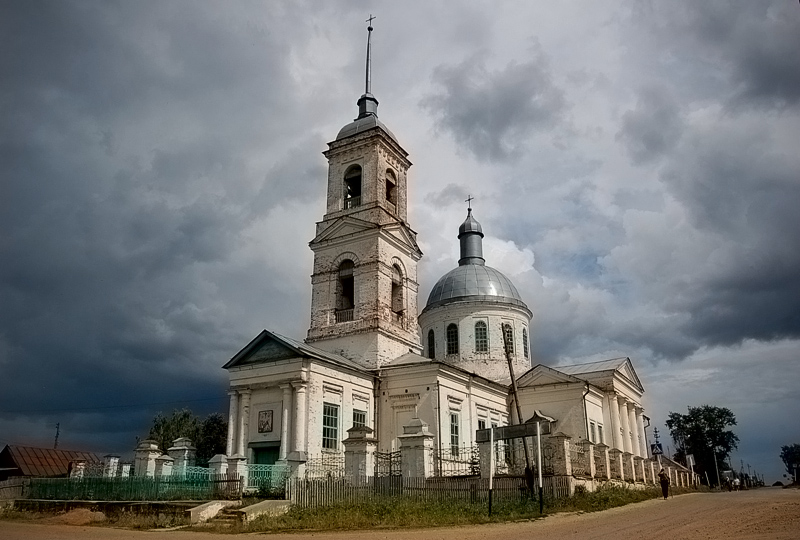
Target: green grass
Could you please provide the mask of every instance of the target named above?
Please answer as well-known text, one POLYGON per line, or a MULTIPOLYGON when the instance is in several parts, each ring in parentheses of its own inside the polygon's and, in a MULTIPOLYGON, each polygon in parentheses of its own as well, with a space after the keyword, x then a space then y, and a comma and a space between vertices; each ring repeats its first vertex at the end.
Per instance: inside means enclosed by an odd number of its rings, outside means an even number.
MULTIPOLYGON (((538 501, 530 500, 493 505, 493 513, 489 517, 487 504, 479 505, 456 501, 434 502, 398 497, 377 499, 356 504, 340 504, 318 508, 292 508, 287 514, 277 517, 261 517, 246 526, 237 527, 233 532, 263 532, 373 529, 378 528, 422 528, 467 525, 537 519, 540 518, 538 501)), ((570 498, 546 501, 544 515, 560 512, 593 512, 659 497, 660 489, 635 490, 618 487, 607 487, 593 492, 579 493, 570 498)))

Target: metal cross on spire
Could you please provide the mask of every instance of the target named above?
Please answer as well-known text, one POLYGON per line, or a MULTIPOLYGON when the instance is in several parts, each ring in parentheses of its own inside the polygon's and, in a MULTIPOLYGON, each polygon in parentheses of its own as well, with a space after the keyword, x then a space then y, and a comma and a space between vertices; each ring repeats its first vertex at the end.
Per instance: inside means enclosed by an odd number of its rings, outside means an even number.
POLYGON ((475 199, 470 195, 469 195, 467 199, 464 201, 468 203, 468 210, 471 210, 471 201, 475 199))
POLYGON ((367 44, 366 65, 365 88, 365 94, 371 94, 371 32, 373 31, 372 22, 376 17, 370 14, 369 18, 365 21, 368 22, 368 40, 367 44))

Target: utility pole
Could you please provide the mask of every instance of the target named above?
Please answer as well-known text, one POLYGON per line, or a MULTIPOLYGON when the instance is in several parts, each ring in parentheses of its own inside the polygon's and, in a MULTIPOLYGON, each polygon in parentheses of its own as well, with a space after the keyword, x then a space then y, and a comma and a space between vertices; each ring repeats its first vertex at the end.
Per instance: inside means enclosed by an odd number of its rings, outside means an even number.
POLYGON ((58 447, 58 443, 60 431, 60 423, 57 423, 56 426, 56 432, 55 436, 54 447, 52 448, 57 449, 58 447))
MULTIPOLYGON (((511 332, 506 333, 506 328, 510 328, 509 323, 501 323, 501 330, 503 338, 504 350, 508 366, 511 379, 513 397, 516 407, 518 422, 521 426, 523 422, 520 403, 519 402, 518 393, 511 354, 511 347, 513 344, 509 343, 509 339, 511 332)), ((533 494, 534 479, 531 464, 531 457, 525 436, 522 440, 526 464, 525 473, 526 483, 529 493, 533 494)))

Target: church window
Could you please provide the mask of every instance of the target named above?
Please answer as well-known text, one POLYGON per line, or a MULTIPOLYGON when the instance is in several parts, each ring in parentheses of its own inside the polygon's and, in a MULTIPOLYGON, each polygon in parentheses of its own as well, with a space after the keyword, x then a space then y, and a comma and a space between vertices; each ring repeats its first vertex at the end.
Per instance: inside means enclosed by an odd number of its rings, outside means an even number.
POLYGON ((386 200, 394 205, 397 205, 396 180, 394 174, 391 170, 386 170, 386 192, 385 196, 386 200))
POLYGON ((354 263, 350 260, 345 260, 339 266, 338 272, 337 293, 336 304, 335 308, 337 313, 337 322, 353 321, 354 295, 354 263))
POLYGON ((522 331, 523 347, 524 356, 527 360, 529 357, 529 349, 528 336, 527 329, 523 327, 522 331))
POLYGON ((478 429, 481 430, 486 429, 486 420, 484 419, 479 419, 478 422, 478 429))
POLYGON ((354 409, 353 412, 353 427, 362 427, 366 426, 366 411, 354 409))
POLYGON ((427 341, 427 348, 428 358, 433 359, 435 358, 435 337, 434 330, 432 329, 428 331, 427 341))
POLYGON ((475 334, 475 353, 488 353, 488 331, 486 322, 482 321, 477 321, 474 328, 475 334))
POLYGON ((596 431, 596 426, 595 422, 590 422, 590 429, 589 438, 590 442, 596 443, 597 442, 596 431))
POLYGON ((361 167, 357 165, 354 165, 347 170, 344 177, 344 183, 345 209, 356 207, 361 205, 362 171, 361 167))
POLYGON ((456 455, 458 454, 460 441, 459 440, 459 417, 458 413, 450 413, 450 438, 451 454, 456 455))
POLYGON ((403 293, 403 282, 401 270, 397 264, 392 266, 392 275, 391 306, 392 312, 398 316, 401 316, 404 310, 403 293))
POLYGON ((514 354, 514 338, 513 329, 510 324, 504 324, 503 326, 505 345, 509 354, 514 354))
POLYGON ((598 433, 598 441, 600 444, 604 444, 604 440, 603 429, 602 423, 597 425, 598 433))
POLYGON ((456 324, 451 324, 447 326, 446 333, 446 337, 447 347, 446 354, 450 355, 459 354, 459 343, 458 328, 456 324))
POLYGON ((323 450, 338 450, 338 440, 339 406, 334 404, 323 403, 323 423, 322 446, 323 450))

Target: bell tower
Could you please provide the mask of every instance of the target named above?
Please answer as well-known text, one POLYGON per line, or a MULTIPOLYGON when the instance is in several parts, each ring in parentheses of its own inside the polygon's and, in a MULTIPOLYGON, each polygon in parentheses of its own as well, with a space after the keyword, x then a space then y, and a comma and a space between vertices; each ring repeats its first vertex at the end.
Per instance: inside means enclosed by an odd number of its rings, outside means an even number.
POLYGON ((410 351, 422 353, 417 327, 417 264, 422 254, 416 242, 416 234, 407 223, 407 174, 411 163, 407 158, 408 154, 377 116, 378 100, 371 94, 371 34, 373 30, 371 24, 368 28, 365 92, 358 100, 358 118, 342 128, 324 155, 329 162, 326 213, 316 227, 316 237, 308 244, 314 253, 312 288, 311 323, 306 341, 321 349, 340 354, 370 368, 376 368, 410 351))

